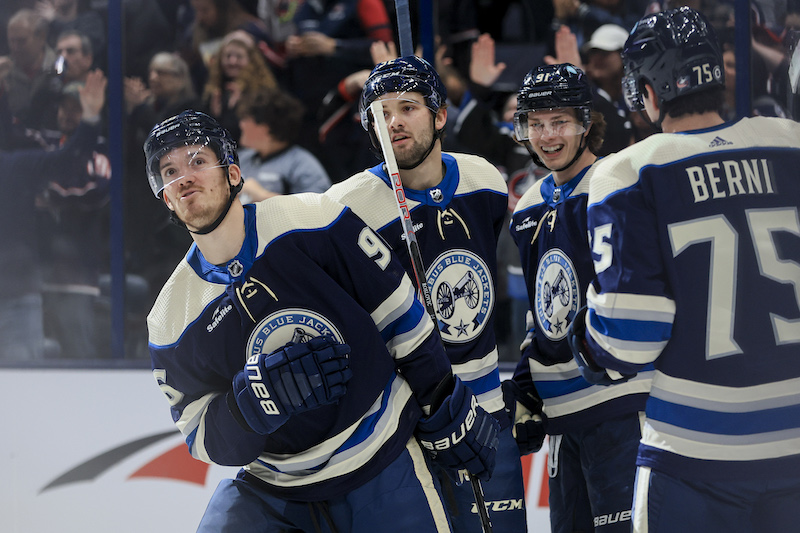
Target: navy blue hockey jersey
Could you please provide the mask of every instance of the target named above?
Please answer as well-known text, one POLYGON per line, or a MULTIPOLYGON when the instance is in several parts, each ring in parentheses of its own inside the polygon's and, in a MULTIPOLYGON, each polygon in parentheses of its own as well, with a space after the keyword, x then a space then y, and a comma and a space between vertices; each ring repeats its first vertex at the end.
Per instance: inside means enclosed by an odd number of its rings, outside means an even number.
POLYGON ((748 118, 705 130, 655 135, 598 163, 591 183, 588 214, 597 279, 588 292, 587 332, 591 349, 600 365, 624 374, 656 361, 638 464, 668 471, 677 476, 724 479, 771 478, 800 472, 800 223, 800 123, 770 118, 748 118))
POLYGON ((277 197, 245 207, 246 239, 238 255, 222 266, 208 263, 194 244, 166 283, 147 319, 154 376, 170 402, 174 419, 195 458, 223 465, 245 465, 245 471, 263 481, 265 489, 283 498, 307 501, 329 498, 365 483, 402 452, 437 383, 449 372, 449 364, 437 334, 402 267, 382 240, 348 209, 322 195, 309 193, 277 197), (350 361, 352 376, 345 395, 334 405, 329 405, 294 416, 271 435, 257 435, 241 428, 227 408, 225 395, 231 388, 231 381, 250 355, 272 351, 290 341, 303 342, 318 335, 330 335, 351 346, 350 361))
POLYGON ((514 379, 522 385, 532 380, 544 403, 544 412, 548 418, 547 433, 559 434, 587 427, 612 417, 643 410, 651 374, 643 371, 634 379, 614 387, 592 385, 582 377, 566 340, 567 331, 579 309, 584 305, 586 290, 594 275, 586 228, 587 221, 586 208, 589 186, 594 166, 589 166, 564 185, 557 187, 551 173, 536 183, 522 196, 513 213, 509 229, 519 249, 531 311, 534 317, 535 337, 517 368, 514 379))
MULTIPOLYGON (((455 374, 473 390, 481 406, 489 413, 502 413, 504 407, 500 385, 497 350, 493 322, 493 311, 497 298, 497 276, 496 247, 507 207, 507 187, 498 170, 484 159, 473 155, 445 153, 441 156, 447 172, 437 186, 424 190, 404 189, 411 214, 442 337, 455 374)), ((377 230, 397 254, 410 276, 414 276, 391 182, 381 164, 331 187, 326 194, 349 206, 371 227, 377 230)), ((499 416, 501 424, 508 425, 508 416, 499 416)))

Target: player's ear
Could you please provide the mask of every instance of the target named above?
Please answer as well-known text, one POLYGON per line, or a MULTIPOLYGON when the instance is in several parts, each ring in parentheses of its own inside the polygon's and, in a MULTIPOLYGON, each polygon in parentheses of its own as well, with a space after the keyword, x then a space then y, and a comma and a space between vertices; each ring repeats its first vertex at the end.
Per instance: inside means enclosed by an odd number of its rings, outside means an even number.
POLYGON ((441 107, 437 112, 435 118, 435 128, 437 131, 444 128, 447 120, 447 111, 446 107, 441 107))
POLYGON ((166 206, 169 210, 174 212, 174 208, 169 199, 166 193, 166 191, 162 191, 162 199, 166 206))
POLYGON ((234 186, 239 184, 242 179, 242 175, 241 170, 239 166, 235 164, 231 164, 228 168, 229 178, 230 184, 234 186))

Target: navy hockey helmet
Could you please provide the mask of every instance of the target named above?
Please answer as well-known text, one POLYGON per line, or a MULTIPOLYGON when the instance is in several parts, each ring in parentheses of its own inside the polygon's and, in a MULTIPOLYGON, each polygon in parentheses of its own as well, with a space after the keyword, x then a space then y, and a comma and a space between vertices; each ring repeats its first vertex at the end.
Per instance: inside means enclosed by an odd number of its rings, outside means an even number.
POLYGON ((623 48, 622 55, 625 72, 623 88, 626 104, 631 111, 640 111, 644 109, 641 92, 644 82, 652 86, 659 100, 668 102, 678 97, 719 86, 724 86, 724 73, 721 50, 713 28, 703 14, 686 6, 643 17, 634 27, 623 48))
POLYGON ((578 112, 578 119, 587 130, 591 122, 592 93, 587 76, 581 69, 567 63, 536 67, 530 71, 524 78, 517 95, 517 111, 514 116, 515 133, 518 140, 524 141, 529 139, 528 125, 528 113, 532 111, 538 111, 565 108, 575 108, 578 112))
MULTIPOLYGON (((175 148, 187 146, 208 146, 213 149, 218 159, 219 165, 226 168, 232 164, 238 164, 238 156, 236 152, 236 144, 231 134, 213 118, 206 114, 198 111, 188 110, 167 119, 156 125, 150 132, 143 146, 146 160, 146 166, 148 181, 152 191, 156 197, 161 197, 163 190, 169 183, 164 183, 160 171, 160 162, 161 158, 175 148)), ((232 188, 235 195, 241 187, 241 181, 239 186, 232 188)))
POLYGON ((384 94, 391 93, 417 92, 422 94, 425 99, 426 105, 435 115, 445 103, 447 96, 446 88, 437 71, 425 59, 415 56, 406 56, 381 63, 374 67, 362 90, 359 108, 362 126, 365 130, 369 131, 369 114, 370 104, 384 94))

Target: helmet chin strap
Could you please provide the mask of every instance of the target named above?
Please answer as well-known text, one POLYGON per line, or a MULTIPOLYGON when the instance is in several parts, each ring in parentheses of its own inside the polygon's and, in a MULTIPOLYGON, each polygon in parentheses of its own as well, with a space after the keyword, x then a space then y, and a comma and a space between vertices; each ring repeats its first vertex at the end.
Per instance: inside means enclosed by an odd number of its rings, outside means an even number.
POLYGON ((195 231, 188 228, 184 222, 178 217, 174 211, 170 210, 170 221, 178 226, 183 228, 193 234, 200 235, 208 234, 215 230, 219 226, 226 216, 234 202, 238 193, 243 188, 243 181, 240 181, 238 185, 235 186, 230 184, 230 176, 229 171, 226 170, 229 187, 229 198, 226 206, 221 212, 219 216, 210 224, 195 231))

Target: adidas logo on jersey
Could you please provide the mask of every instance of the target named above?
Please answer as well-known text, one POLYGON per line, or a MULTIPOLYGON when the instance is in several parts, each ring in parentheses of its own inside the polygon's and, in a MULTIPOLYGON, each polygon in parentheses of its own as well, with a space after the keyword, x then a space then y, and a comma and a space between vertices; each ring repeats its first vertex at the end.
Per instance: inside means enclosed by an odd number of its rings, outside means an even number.
POLYGON ((711 148, 728 145, 732 145, 733 143, 722 138, 718 136, 713 139, 709 145, 709 148, 711 148))

